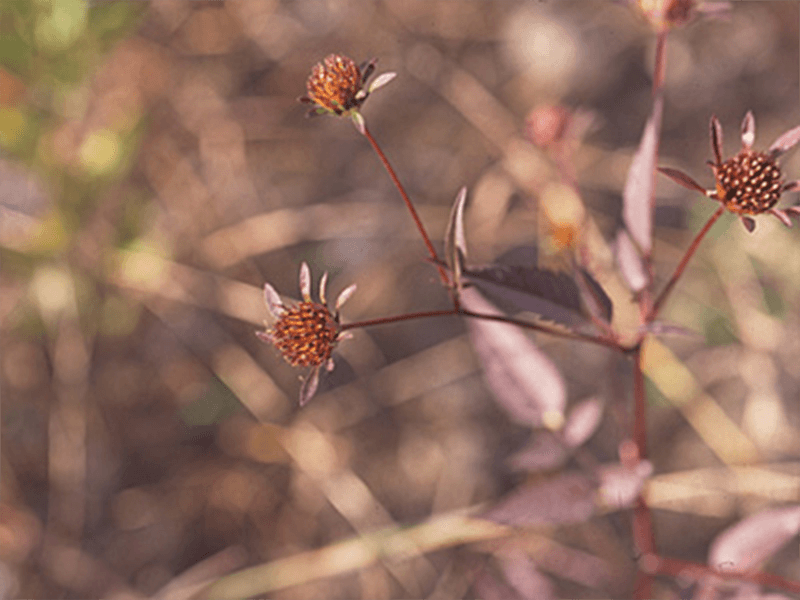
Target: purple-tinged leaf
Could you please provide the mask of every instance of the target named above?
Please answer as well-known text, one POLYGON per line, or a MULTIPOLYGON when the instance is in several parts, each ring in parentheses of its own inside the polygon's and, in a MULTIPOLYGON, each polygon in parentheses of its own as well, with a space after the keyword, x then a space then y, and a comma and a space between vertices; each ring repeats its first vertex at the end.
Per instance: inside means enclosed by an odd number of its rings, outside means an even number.
POLYGON ((618 265, 622 274, 631 290, 635 292, 639 292, 645 288, 649 280, 649 277, 642 259, 637 248, 626 231, 622 228, 618 233, 615 248, 615 253, 618 265))
POLYGON ((653 465, 648 461, 639 461, 633 468, 617 464, 602 466, 599 474, 601 482, 599 493, 600 498, 605 506, 615 509, 621 509, 631 506, 640 493, 645 481, 653 473, 653 465))
POLYGON ((659 94, 655 98, 652 111, 645 126, 640 143, 629 169, 623 191, 623 220, 630 234, 647 258, 652 248, 652 233, 654 202, 654 176, 656 167, 663 108, 663 95, 659 94))
POLYGON ((589 272, 582 268, 576 269, 576 277, 575 282, 579 289, 584 305, 591 315, 608 323, 611 321, 613 314, 613 303, 601 285, 593 278, 589 272))
POLYGON ((570 412, 562 432, 562 436, 566 444, 572 448, 576 448, 582 445, 593 435, 600 423, 603 412, 603 403, 599 398, 593 397, 578 403, 570 412))
POLYGON ((535 472, 555 469, 563 466, 568 457, 567 447, 552 432, 545 430, 540 430, 532 433, 532 440, 524 447, 509 458, 508 463, 511 468, 518 471, 526 471, 535 472))
MULTIPOLYGON (((517 327, 511 324, 474 318, 467 321, 473 346, 483 366, 485 379, 496 399, 515 419, 530 426, 559 425, 563 420, 563 413, 566 400, 566 390, 562 376, 549 358, 517 327)), ((461 295, 462 305, 467 309, 478 313, 498 315, 499 311, 474 289, 465 289, 461 295)))
POLYGON ((740 215, 740 218, 744 226, 748 232, 752 233, 756 227, 756 223, 754 219, 750 217, 744 215, 740 215))
POLYGON ((580 474, 563 474, 543 483, 525 485, 515 490, 485 514, 484 518, 500 523, 516 526, 584 522, 595 513, 594 487, 588 478, 580 474))
POLYGON ((320 373, 320 367, 316 366, 311 371, 302 381, 299 397, 299 403, 301 407, 308 403, 312 398, 318 389, 320 373))
POLYGON ((755 140, 755 134, 756 130, 755 125, 755 119, 752 111, 748 111, 743 120, 741 128, 741 134, 742 150, 751 150, 755 140))
POLYGON ((285 309, 280 297, 276 290, 267 282, 264 287, 264 297, 266 305, 270 314, 274 319, 278 319, 284 313, 285 309))
POLYGON ((767 152, 771 154, 775 157, 781 155, 794 147, 800 140, 800 125, 786 132, 777 138, 771 145, 767 152))
POLYGON ((718 165, 722 164, 723 134, 722 126, 716 116, 712 115, 710 122, 710 134, 713 154, 715 160, 714 164, 718 165))
POLYGON ((786 227, 792 227, 793 223, 790 218, 786 211, 779 209, 773 209, 775 208, 769 210, 769 212, 779 219, 786 227))
POLYGON ((658 171, 680 185, 690 190, 699 192, 705 195, 708 195, 707 190, 701 186, 701 185, 688 175, 679 170, 666 167, 659 167, 658 171))
POLYGON ((448 266, 453 274, 453 278, 456 290, 461 290, 461 277, 463 269, 463 264, 467 255, 466 242, 464 230, 464 208, 467 196, 467 187, 462 187, 458 193, 452 208, 445 235, 445 258, 448 266))
POLYGON ((514 548, 497 554, 496 557, 501 571, 506 580, 522 599, 529 600, 547 600, 555 597, 553 585, 549 578, 538 571, 535 564, 526 553, 521 550, 514 548))
POLYGON ((306 302, 311 302, 311 278, 310 269, 307 263, 304 261, 301 265, 299 275, 299 283, 302 299, 306 302))
POLYGON ((724 571, 748 571, 758 567, 760 563, 771 557, 800 532, 800 506, 791 506, 784 508, 766 510, 747 517, 721 533, 712 543, 709 553, 708 565, 724 571))
POLYGON ((510 303, 519 309, 534 313, 561 324, 574 326, 585 322, 581 301, 580 291, 574 280, 564 273, 557 273, 536 267, 508 266, 497 265, 481 269, 465 269, 462 277, 466 281, 474 284, 482 291, 493 297, 510 303))
POLYGON ((256 331, 255 334, 260 340, 268 344, 273 344, 274 340, 271 334, 265 331, 256 331))

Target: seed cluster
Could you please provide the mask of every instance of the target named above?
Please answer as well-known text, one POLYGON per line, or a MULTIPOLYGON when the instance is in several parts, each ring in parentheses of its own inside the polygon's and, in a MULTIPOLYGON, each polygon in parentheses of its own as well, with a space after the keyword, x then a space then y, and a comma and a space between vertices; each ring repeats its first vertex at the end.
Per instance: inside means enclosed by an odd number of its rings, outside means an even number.
POLYGON ((359 102, 356 96, 362 85, 362 75, 357 65, 350 59, 341 55, 331 54, 313 68, 312 73, 307 82, 307 89, 308 97, 318 105, 339 115, 348 110, 357 106, 359 102))
POLYGON ((302 302, 296 306, 287 308, 269 332, 274 344, 281 352, 286 361, 295 367, 319 366, 330 358, 339 332, 339 327, 333 316, 325 306, 311 302, 302 302))
POLYGON ((737 214, 754 215, 767 211, 778 202, 782 191, 782 173, 773 159, 768 154, 750 151, 743 151, 715 168, 717 194, 728 210, 737 214))

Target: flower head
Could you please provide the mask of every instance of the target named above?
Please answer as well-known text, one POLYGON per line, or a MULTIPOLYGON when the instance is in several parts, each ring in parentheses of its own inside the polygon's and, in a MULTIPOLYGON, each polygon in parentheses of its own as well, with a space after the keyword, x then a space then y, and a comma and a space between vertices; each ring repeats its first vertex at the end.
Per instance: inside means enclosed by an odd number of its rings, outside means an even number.
POLYGON ((752 232, 756 225, 752 216, 764 213, 771 213, 787 226, 792 226, 790 216, 800 214, 800 206, 795 206, 782 210, 775 208, 783 192, 800 190, 800 181, 785 182, 782 172, 776 161, 779 156, 794 147, 800 140, 800 126, 788 131, 775 140, 765 153, 752 150, 755 139, 755 118, 750 110, 742 122, 741 149, 735 156, 723 161, 722 156, 723 131, 718 119, 713 115, 710 124, 712 149, 714 160, 709 162, 715 178, 715 190, 706 190, 689 176, 675 169, 659 167, 659 171, 685 187, 702 193, 718 201, 729 211, 739 216, 747 229, 752 232))
POLYGON ((275 346, 281 353, 286 361, 295 367, 312 367, 311 373, 304 379, 300 394, 300 404, 304 405, 314 394, 318 386, 320 369, 324 366, 330 372, 333 368, 332 352, 339 341, 350 335, 341 331, 339 309, 355 290, 355 283, 339 293, 333 313, 327 306, 326 297, 327 272, 323 274, 319 289, 319 303, 313 301, 311 295, 311 278, 309 266, 303 261, 300 270, 299 283, 303 301, 291 306, 284 305, 276 290, 269 284, 265 284, 264 291, 266 305, 275 322, 263 332, 255 332, 260 339, 275 346))
POLYGON ((373 59, 358 66, 348 57, 337 54, 331 54, 314 66, 306 84, 307 95, 298 99, 302 102, 315 105, 308 115, 323 114, 334 114, 338 116, 350 116, 358 126, 361 120, 358 110, 372 92, 395 78, 396 73, 384 73, 377 77, 368 88, 364 87, 375 69, 377 59, 373 59))

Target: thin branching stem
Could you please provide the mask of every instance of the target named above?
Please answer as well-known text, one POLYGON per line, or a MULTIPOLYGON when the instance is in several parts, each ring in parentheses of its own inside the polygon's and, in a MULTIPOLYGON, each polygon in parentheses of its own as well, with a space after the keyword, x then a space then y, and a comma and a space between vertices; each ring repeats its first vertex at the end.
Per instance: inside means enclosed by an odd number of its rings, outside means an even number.
POLYGON ((543 324, 524 321, 501 315, 494 315, 478 313, 461 308, 446 310, 417 312, 346 323, 341 326, 341 331, 388 324, 424 318, 430 318, 450 316, 462 316, 470 318, 489 320, 505 323, 563 338, 592 343, 623 352, 628 352, 628 348, 622 346, 614 340, 595 335, 553 327, 543 324))
POLYGON ((698 233, 681 260, 666 286, 656 300, 647 317, 647 322, 652 322, 657 316, 660 310, 680 277, 705 236, 717 220, 718 220, 725 210, 725 206, 720 206, 710 218, 698 233))
MULTIPOLYGON (((440 262, 439 258, 435 249, 413 204, 390 163, 369 130, 365 124, 364 129, 364 135, 367 139, 383 164, 391 179, 404 201, 434 263, 440 262)), ((449 280, 443 267, 436 265, 443 283, 449 287, 449 280)))

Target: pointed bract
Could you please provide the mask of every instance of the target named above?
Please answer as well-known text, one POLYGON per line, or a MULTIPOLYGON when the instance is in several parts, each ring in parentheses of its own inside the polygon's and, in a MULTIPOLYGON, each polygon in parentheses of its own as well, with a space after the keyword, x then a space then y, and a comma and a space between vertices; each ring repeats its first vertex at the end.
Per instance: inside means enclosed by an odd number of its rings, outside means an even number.
POLYGON ((777 138, 768 149, 768 152, 774 156, 778 156, 793 148, 800 140, 800 125, 786 132, 777 138))
POLYGON ((658 171, 680 185, 688 189, 708 195, 708 191, 692 178, 688 175, 679 170, 665 167, 659 167, 658 171))
POLYGON ((301 265, 299 276, 299 285, 302 298, 306 302, 311 302, 311 280, 310 269, 307 263, 304 261, 301 265))
POLYGON ((334 309, 337 313, 344 304, 352 295, 357 289, 357 284, 352 284, 340 292, 337 298, 334 309))
POLYGON ((396 72, 386 72, 378 76, 370 85, 367 92, 371 93, 387 84, 395 78, 397 74, 396 72))
POLYGON ((302 381, 299 397, 299 404, 301 407, 308 403, 312 399, 318 388, 319 382, 320 368, 318 366, 313 368, 311 372, 302 381))
POLYGON ((358 132, 362 135, 366 135, 366 128, 365 121, 362 115, 358 111, 353 111, 351 115, 351 119, 354 125, 358 132))
POLYGON ((325 271, 320 281, 319 290, 319 296, 321 304, 327 306, 327 302, 326 295, 327 287, 328 273, 329 272, 325 271))
POLYGON ((756 225, 755 220, 747 216, 740 215, 741 220, 748 232, 752 233, 755 229, 756 225))
POLYGON ((264 297, 269 313, 274 319, 278 319, 283 313, 285 309, 278 293, 269 283, 266 283, 264 287, 264 297))
POLYGON ((455 201, 451 210, 450 216, 445 234, 445 258, 453 275, 453 282, 455 290, 461 290, 461 277, 463 270, 463 262, 466 257, 466 244, 463 221, 464 217, 464 207, 467 195, 467 187, 462 187, 458 193, 455 201))
POLYGON ((751 150, 755 140, 755 119, 752 111, 748 111, 743 120, 741 130, 741 134, 742 148, 746 150, 751 150))
POLYGON ((775 209, 771 209, 769 212, 779 219, 786 227, 792 227, 793 223, 788 215, 785 210, 775 209))
POLYGON ((722 162, 722 156, 723 134, 721 124, 715 115, 712 115, 710 123, 710 134, 713 153, 716 165, 720 165, 722 162))

